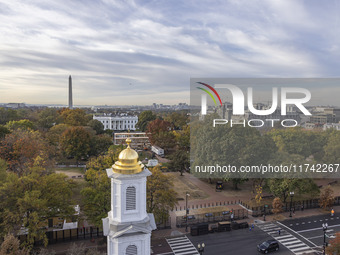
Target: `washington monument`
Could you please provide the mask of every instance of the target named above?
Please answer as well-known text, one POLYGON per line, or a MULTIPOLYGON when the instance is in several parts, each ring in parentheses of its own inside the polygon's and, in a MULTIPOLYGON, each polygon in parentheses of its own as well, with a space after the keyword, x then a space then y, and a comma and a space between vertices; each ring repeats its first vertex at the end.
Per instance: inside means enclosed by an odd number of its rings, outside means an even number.
POLYGON ((72 92, 72 78, 70 74, 69 79, 69 109, 73 109, 73 105, 72 92))

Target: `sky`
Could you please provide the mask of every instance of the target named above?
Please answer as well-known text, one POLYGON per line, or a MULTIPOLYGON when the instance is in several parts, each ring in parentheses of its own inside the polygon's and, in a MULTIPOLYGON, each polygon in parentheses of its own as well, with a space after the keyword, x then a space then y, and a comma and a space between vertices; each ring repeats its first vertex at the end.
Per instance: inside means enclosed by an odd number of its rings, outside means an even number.
MULTIPOLYGON (((145 1, 119 0, 78 0, 68 1, 46 0, 0 0, 0 103, 21 102, 32 104, 68 104, 68 76, 73 75, 73 105, 149 105, 153 103, 174 104, 190 101, 190 78, 211 77, 215 78, 224 77, 282 77, 286 78, 295 77, 307 78, 312 77, 339 77, 340 68, 340 2, 336 0, 319 1, 315 0, 260 0, 200 1, 188 0, 184 1, 170 0, 145 1)), ((313 88, 312 95, 317 95, 316 103, 339 105, 340 85, 313 88)))

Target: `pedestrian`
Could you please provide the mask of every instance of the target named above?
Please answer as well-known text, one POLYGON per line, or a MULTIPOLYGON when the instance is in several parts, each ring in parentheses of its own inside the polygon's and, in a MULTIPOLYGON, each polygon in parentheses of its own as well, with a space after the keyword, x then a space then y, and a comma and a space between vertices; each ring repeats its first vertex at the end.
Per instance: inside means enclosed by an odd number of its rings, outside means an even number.
POLYGON ((334 215, 334 209, 332 207, 331 214, 332 218, 334 215))
POLYGON ((278 235, 280 236, 281 232, 280 228, 278 231, 278 235))
POLYGON ((253 229, 250 227, 249 230, 250 231, 253 229))
POLYGON ((234 218, 234 214, 232 212, 230 218, 231 218, 231 222, 233 222, 234 218))
POLYGON ((301 206, 301 211, 305 210, 304 209, 304 205, 301 206))

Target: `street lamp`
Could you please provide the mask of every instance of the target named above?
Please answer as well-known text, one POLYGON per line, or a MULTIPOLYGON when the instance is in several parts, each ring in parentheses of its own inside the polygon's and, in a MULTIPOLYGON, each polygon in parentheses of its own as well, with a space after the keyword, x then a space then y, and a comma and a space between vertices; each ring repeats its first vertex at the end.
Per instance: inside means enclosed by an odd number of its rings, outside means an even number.
POLYGON ((188 205, 188 198, 190 195, 187 191, 186 194, 186 226, 185 230, 187 233, 188 229, 188 216, 189 212, 188 205))
POLYGON ((290 213, 289 217, 292 217, 292 202, 294 194, 294 191, 290 192, 291 201, 290 202, 290 213))
POLYGON ((327 223, 323 223, 322 226, 324 233, 323 248, 323 255, 327 254, 325 253, 326 247, 326 233, 328 226, 328 224, 327 223))
POLYGON ((205 245, 203 242, 202 244, 198 244, 197 248, 198 246, 198 252, 201 254, 199 255, 203 255, 204 250, 205 246, 205 245))

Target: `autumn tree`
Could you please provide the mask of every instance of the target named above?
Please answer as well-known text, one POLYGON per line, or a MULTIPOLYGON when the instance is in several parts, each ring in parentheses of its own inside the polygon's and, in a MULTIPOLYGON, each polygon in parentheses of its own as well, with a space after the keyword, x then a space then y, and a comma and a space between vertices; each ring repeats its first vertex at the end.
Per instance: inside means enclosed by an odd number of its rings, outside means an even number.
POLYGON ((29 255, 29 251, 27 249, 23 248, 20 247, 20 242, 18 238, 17 238, 12 234, 7 234, 4 238, 4 240, 1 245, 0 248, 0 255, 29 255))
POLYGON ((184 129, 189 121, 189 119, 187 114, 188 113, 184 111, 182 112, 173 112, 168 115, 165 119, 167 121, 172 124, 173 128, 176 130, 180 130, 184 129))
POLYGON ((334 194, 334 192, 330 186, 329 184, 325 189, 323 189, 320 195, 319 203, 321 208, 326 209, 328 209, 332 207, 334 203, 335 199, 334 194))
POLYGON ((147 211, 154 214, 156 222, 161 223, 166 222, 169 216, 169 211, 173 209, 177 203, 175 190, 173 189, 173 185, 172 181, 169 176, 162 173, 158 166, 151 169, 152 175, 148 177, 147 184, 147 211))
POLYGON ((147 129, 147 134, 150 140, 151 144, 158 146, 162 148, 167 151, 175 146, 176 143, 175 136, 172 131, 172 128, 171 123, 168 122, 160 119, 155 119, 148 124, 147 129))
POLYGON ((31 130, 35 129, 35 127, 34 123, 26 119, 22 119, 24 120, 10 121, 5 125, 8 129, 13 131, 14 130, 18 129, 31 130))
POLYGON ((340 232, 339 232, 335 234, 335 238, 330 240, 329 243, 329 244, 326 248, 326 254, 329 255, 339 255, 340 253, 340 232))
POLYGON ((70 125, 73 126, 86 126, 86 124, 90 121, 91 117, 85 114, 87 113, 83 110, 78 108, 76 109, 63 108, 63 109, 59 111, 59 112, 64 124, 70 125))
POLYGON ((90 151, 90 146, 91 140, 89 132, 87 131, 82 127, 72 127, 68 129, 61 135, 60 142, 60 144, 65 156, 70 157, 74 157, 77 161, 78 162, 83 158, 87 158, 90 151))
POLYGON ((258 185, 256 185, 255 188, 255 198, 254 198, 257 204, 260 204, 262 200, 263 196, 263 190, 262 186, 258 185))
POLYGON ((282 212, 283 210, 283 204, 280 198, 279 197, 276 197, 273 199, 272 206, 273 209, 272 210, 274 214, 277 214, 282 212))
POLYGON ((0 236, 4 236, 8 231, 17 235, 23 226, 27 232, 26 247, 32 247, 35 240, 42 240, 46 246, 47 240, 44 228, 47 224, 48 219, 56 216, 66 218, 71 216, 75 213, 72 204, 72 190, 73 186, 72 181, 68 179, 66 175, 60 174, 47 174, 45 169, 37 167, 32 167, 24 177, 11 172, 7 173, 6 181, 0 185, 0 208, 2 208, 0 212, 0 236))
POLYGON ((51 156, 52 153, 51 148, 38 131, 17 129, 11 133, 6 135, 4 139, 0 141, 0 158, 5 159, 7 163, 10 170, 15 172, 21 175, 29 168, 35 165, 47 168, 51 167, 53 163, 51 156))
POLYGON ((136 125, 136 127, 140 130, 144 132, 147 130, 148 123, 156 119, 156 115, 151 111, 149 110, 147 111, 143 111, 138 117, 138 121, 136 125))

